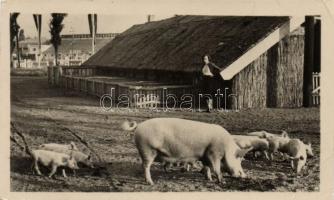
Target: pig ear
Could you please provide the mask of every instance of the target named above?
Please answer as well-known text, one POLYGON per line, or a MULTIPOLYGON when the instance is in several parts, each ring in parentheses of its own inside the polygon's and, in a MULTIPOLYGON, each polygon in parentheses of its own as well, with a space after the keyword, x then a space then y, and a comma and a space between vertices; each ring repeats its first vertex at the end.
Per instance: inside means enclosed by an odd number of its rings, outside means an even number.
POLYGON ((286 131, 282 131, 281 136, 285 138, 289 137, 287 132, 286 131))
POLYGON ((70 153, 70 158, 68 159, 72 160, 73 158, 73 149, 70 153))
POLYGON ((74 150, 76 147, 75 143, 73 141, 69 144, 71 145, 71 150, 74 150))
POLYGON ((251 147, 247 149, 238 149, 236 152, 236 157, 239 158, 243 158, 247 153, 248 152, 254 148, 252 147, 251 147))
POLYGON ((64 158, 63 156, 62 161, 65 165, 68 161, 69 160, 65 157, 64 158))
POLYGON ((262 136, 263 138, 267 138, 267 132, 265 131, 260 131, 262 132, 262 136))

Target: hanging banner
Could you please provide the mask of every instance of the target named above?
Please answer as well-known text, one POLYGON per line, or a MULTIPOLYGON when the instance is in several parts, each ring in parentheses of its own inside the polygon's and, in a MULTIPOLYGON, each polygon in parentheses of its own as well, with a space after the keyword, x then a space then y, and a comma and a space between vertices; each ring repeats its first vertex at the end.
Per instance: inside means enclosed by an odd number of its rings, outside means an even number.
POLYGON ((97 14, 88 14, 88 18, 89 28, 91 38, 92 36, 94 40, 94 44, 96 43, 95 38, 95 37, 94 37, 93 36, 93 28, 94 30, 94 36, 97 36, 96 35, 97 31, 97 14))
POLYGON ((41 36, 42 22, 42 18, 41 14, 33 14, 33 16, 35 24, 36 27, 38 32, 38 37, 40 41, 41 36))
POLYGON ((42 15, 40 14, 33 14, 33 16, 36 28, 37 28, 38 36, 38 55, 36 59, 38 59, 38 67, 40 67, 41 51, 41 37, 42 21, 42 15))
POLYGON ((92 38, 92 16, 91 18, 92 14, 88 14, 88 19, 89 27, 90 35, 92 38))
POLYGON ((94 26, 94 33, 96 36, 97 30, 97 14, 88 14, 88 17, 89 29, 91 37, 93 34, 93 24, 94 26))
POLYGON ((94 31, 96 32, 94 32, 96 36, 97 32, 97 14, 94 14, 94 24, 95 30, 94 31))

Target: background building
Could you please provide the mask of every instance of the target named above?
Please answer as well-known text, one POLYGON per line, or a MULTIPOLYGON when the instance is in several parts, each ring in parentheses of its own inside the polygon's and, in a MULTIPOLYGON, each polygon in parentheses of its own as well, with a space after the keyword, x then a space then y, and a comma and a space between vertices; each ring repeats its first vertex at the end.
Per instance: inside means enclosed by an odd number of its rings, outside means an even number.
MULTIPOLYGON (((89 58, 92 54, 92 40, 90 34, 68 34, 66 35, 62 35, 62 41, 59 47, 58 54, 59 64, 63 66, 76 66, 81 64, 89 58)), ((114 39, 117 34, 115 33, 104 33, 96 35, 95 48, 95 52, 96 52, 113 39, 114 39)), ((54 49, 51 45, 47 50, 43 52, 43 58, 42 60, 48 63, 48 66, 55 66, 55 60, 54 49)))
MULTIPOLYGON (((36 38, 28 38, 19 42, 20 62, 20 67, 23 68, 37 68, 39 67, 38 62, 39 59, 42 59, 42 56, 39 55, 38 39, 36 38)), ((49 44, 45 38, 43 38, 42 41, 41 48, 41 52, 43 52, 47 50, 51 45, 49 44)), ((17 50, 15 47, 13 56, 14 60, 13 59, 14 68, 17 68, 18 66, 17 54, 17 50)), ((40 66, 42 67, 47 65, 47 63, 42 63, 41 61, 40 66)))
MULTIPOLYGON (((92 40, 90 34, 73 34, 69 35, 62 35, 62 41, 59 47, 59 64, 63 66, 77 66, 81 64, 89 58, 92 54, 92 40)), ((20 68, 39 68, 38 61, 40 58, 40 68, 44 68, 55 65, 55 60, 54 49, 52 45, 45 39, 42 40, 41 50, 41 54, 39 57, 38 40, 39 39, 36 38, 32 39, 27 39, 19 42, 20 56, 20 68)), ((95 52, 96 52, 113 39, 117 34, 115 33, 103 33, 96 35, 95 48, 95 52)), ((14 68, 18 68, 17 54, 16 47, 14 50, 14 68)))

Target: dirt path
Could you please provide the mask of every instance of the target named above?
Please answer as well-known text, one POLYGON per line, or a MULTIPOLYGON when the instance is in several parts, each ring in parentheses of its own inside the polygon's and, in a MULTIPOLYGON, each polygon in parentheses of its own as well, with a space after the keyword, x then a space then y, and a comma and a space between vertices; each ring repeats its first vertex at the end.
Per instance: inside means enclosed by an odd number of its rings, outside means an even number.
POLYGON ((59 172, 56 179, 35 176, 30 169, 31 160, 20 149, 15 143, 11 143, 11 191, 85 191, 89 192, 108 191, 245 191, 319 191, 319 148, 320 138, 319 109, 315 108, 307 109, 275 109, 249 110, 237 112, 205 113, 172 111, 174 112, 157 112, 126 110, 119 110, 106 112, 99 107, 99 99, 70 92, 64 92, 59 89, 49 88, 46 77, 11 77, 11 120, 25 133, 28 143, 34 146, 47 142, 68 143, 73 140, 85 153, 90 151, 83 145, 70 133, 61 127, 67 127, 77 133, 90 143, 91 147, 97 152, 106 163, 106 173, 94 173, 88 169, 81 169, 76 177, 72 176, 65 180, 59 172), (225 183, 221 185, 207 181, 197 168, 189 172, 181 172, 179 168, 172 169, 169 173, 165 173, 159 164, 155 164, 152 168, 152 176, 157 185, 151 186, 145 184, 138 154, 133 141, 132 135, 121 130, 119 126, 122 121, 126 119, 140 121, 148 119, 153 117, 176 117, 220 124, 233 134, 242 134, 250 131, 265 130, 275 133, 285 130, 289 132, 292 137, 296 137, 306 141, 312 141, 315 157, 309 160, 303 174, 299 177, 294 177, 288 162, 276 161, 272 163, 260 159, 255 161, 245 160, 242 165, 250 178, 244 179, 234 179, 225 174, 225 183), (288 176, 281 178, 283 172, 288 176))

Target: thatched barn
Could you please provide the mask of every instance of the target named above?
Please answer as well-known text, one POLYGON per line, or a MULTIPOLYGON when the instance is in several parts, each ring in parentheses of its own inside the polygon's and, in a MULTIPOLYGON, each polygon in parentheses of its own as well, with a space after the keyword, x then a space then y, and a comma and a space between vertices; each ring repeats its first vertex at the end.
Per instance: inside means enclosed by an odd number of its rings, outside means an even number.
POLYGON ((203 59, 204 55, 210 55, 210 61, 218 68, 212 68, 214 77, 210 78, 208 86, 205 91, 213 95, 220 89, 234 95, 227 99, 227 106, 235 108, 294 107, 302 106, 303 100, 304 32, 301 26, 305 18, 285 17, 247 17, 213 16, 176 16, 171 18, 159 21, 155 21, 133 26, 118 36, 84 63, 81 67, 94 68, 96 76, 113 76, 140 79, 147 81, 157 81, 181 84, 192 85, 194 89, 191 93, 199 93, 203 92, 201 85, 203 78, 202 69, 204 65, 203 59))

